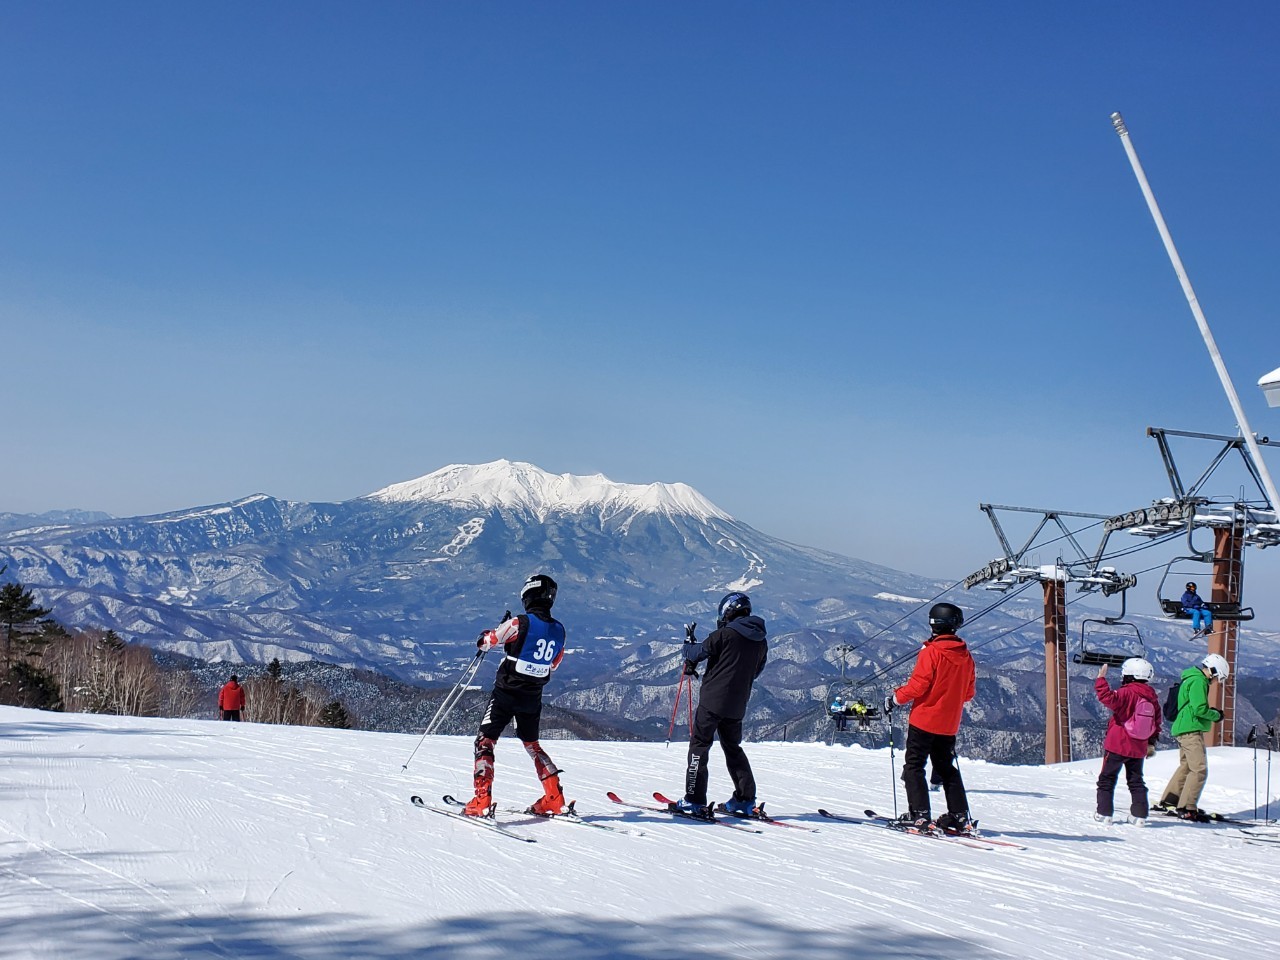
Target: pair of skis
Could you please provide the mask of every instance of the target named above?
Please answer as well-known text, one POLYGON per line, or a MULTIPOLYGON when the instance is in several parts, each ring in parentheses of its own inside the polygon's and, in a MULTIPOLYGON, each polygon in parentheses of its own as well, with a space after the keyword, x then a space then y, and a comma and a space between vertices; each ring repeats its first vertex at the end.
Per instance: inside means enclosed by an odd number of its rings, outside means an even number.
POLYGON ((1239 832, 1243 835, 1243 839, 1247 843, 1259 845, 1275 845, 1280 844, 1280 834, 1275 826, 1254 825, 1240 828, 1239 832))
POLYGON ((879 814, 869 809, 864 811, 864 818, 833 813, 821 807, 818 812, 823 817, 836 821, 855 824, 879 826, 910 835, 947 842, 976 849, 990 850, 999 847, 1021 850, 1027 849, 1024 845, 973 834, 967 834, 938 830, 921 830, 903 821, 879 814))
MULTIPOLYGON (((1256 826, 1253 821, 1244 820, 1228 817, 1218 813, 1201 812, 1208 819, 1202 820, 1188 820, 1184 822, 1212 824, 1222 824, 1242 826, 1256 826)), ((1156 805, 1151 808, 1152 812, 1162 813, 1168 817, 1182 820, 1173 808, 1156 805)))
POLYGON ((728 812, 721 803, 715 810, 722 816, 697 817, 676 809, 674 801, 659 792, 653 793, 653 798, 659 805, 633 802, 622 799, 616 792, 610 791, 606 794, 613 803, 637 809, 666 814, 698 823, 713 823, 747 832, 759 834, 765 832, 750 825, 754 822, 784 828, 816 832, 816 829, 792 822, 777 819, 765 813, 762 805, 758 806, 751 816, 742 816, 728 812))
MULTIPOLYGON (((497 805, 492 806, 485 816, 469 816, 452 809, 427 804, 421 797, 416 795, 410 797, 411 802, 419 808, 478 826, 524 842, 534 843, 538 841, 508 828, 515 826, 528 825, 541 820, 552 820, 597 829, 636 836, 646 836, 643 832, 584 819, 575 810, 576 801, 570 802, 563 814, 547 815, 536 813, 530 808, 523 810, 508 808, 503 812, 527 815, 530 819, 526 821, 500 821, 496 819, 497 805)), ((463 808, 467 804, 450 795, 444 795, 441 800, 451 808, 463 808)))

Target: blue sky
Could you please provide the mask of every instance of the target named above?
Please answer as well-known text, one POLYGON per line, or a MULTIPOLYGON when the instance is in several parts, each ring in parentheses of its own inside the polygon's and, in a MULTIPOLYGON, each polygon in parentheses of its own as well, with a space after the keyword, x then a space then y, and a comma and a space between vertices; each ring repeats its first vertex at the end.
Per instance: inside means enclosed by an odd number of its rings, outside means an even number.
POLYGON ((629 482, 686 481, 744 521, 777 536, 925 574, 960 578, 999 553, 980 501, 1103 513, 1132 509, 1168 492, 1149 426, 1234 433, 1231 413, 1108 116, 1122 111, 1256 430, 1280 435, 1280 410, 1267 409, 1254 382, 1280 363, 1277 339, 1280 8, 1273 4, 777 3, 8 3, 0 6, 0 327, 11 445, 0 473, 0 510, 99 509, 122 515, 158 512, 261 492, 296 500, 342 500, 455 463, 507 458, 629 482))

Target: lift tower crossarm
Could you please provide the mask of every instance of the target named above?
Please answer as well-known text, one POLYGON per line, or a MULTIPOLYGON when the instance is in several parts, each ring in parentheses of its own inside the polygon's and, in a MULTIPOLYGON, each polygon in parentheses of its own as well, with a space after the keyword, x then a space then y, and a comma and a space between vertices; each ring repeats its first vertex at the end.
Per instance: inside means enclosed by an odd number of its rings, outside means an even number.
MULTIPOLYGON (((1088 555, 1076 540, 1076 534, 1063 523, 1061 518, 1068 517, 1096 520, 1108 520, 1106 515, 981 503, 978 507, 988 516, 1004 551, 1004 556, 991 562, 965 579, 962 584, 967 589, 988 582, 997 581, 996 589, 1007 589, 1014 580, 1044 579, 1040 567, 1030 568, 1023 565, 1026 554, 1045 527, 1052 522, 1062 532, 1062 537, 1073 546, 1081 560, 1086 560, 1088 555), (1015 550, 1007 537, 995 511, 1007 511, 1040 514, 1041 520, 1021 547, 1015 550), (998 583, 1003 581, 1003 587, 998 583)), ((1073 574, 1067 580, 1079 580, 1073 574)))
MULTIPOLYGON (((1262 473, 1250 454, 1250 449, 1242 437, 1236 436, 1227 436, 1154 427, 1147 427, 1147 435, 1156 440, 1170 481, 1173 494, 1177 500, 1187 500, 1198 496, 1200 490, 1217 468, 1233 449, 1238 451, 1263 500, 1269 500, 1262 473), (1170 436, 1217 441, 1224 444, 1209 465, 1188 491, 1184 487, 1167 440, 1170 436)), ((1256 444, 1268 446, 1280 446, 1280 442, 1271 441, 1268 437, 1255 438, 1256 444)), ((1268 509, 1274 509, 1274 501, 1270 501, 1268 509)))

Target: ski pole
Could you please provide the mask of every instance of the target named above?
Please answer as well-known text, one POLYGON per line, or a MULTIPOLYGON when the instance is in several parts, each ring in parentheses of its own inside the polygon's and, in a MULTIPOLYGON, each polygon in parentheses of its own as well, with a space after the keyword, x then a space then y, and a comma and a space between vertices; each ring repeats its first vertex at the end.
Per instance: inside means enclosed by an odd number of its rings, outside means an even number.
POLYGON ((1257 797, 1258 775, 1257 765, 1258 761, 1257 756, 1257 747, 1256 726, 1252 726, 1246 738, 1246 744, 1251 745, 1253 752, 1253 818, 1256 823, 1257 819, 1257 797))
POLYGON ((1271 818, 1269 813, 1270 803, 1271 779, 1271 754, 1275 737, 1274 728, 1268 724, 1267 731, 1267 761, 1266 784, 1266 809, 1265 814, 1266 822, 1270 822, 1271 818))
MULTIPOLYGON (((422 736, 409 757, 402 766, 402 770, 406 769, 427 736, 435 732, 460 701, 469 687, 488 651, 478 648, 476 653, 448 694, 446 696, 426 727, 422 736)), ((509 609, 504 612, 500 623, 505 623, 511 619, 511 613, 509 609)))
MULTIPOLYGON (((686 680, 688 684, 688 707, 687 718, 690 731, 692 731, 693 714, 692 695, 693 678, 697 676, 696 667, 692 673, 685 671, 689 663, 687 656, 682 659, 682 670, 675 697, 667 735, 666 746, 669 747, 674 726, 680 703, 681 696, 686 680)), ((691 645, 697 644, 695 631, 696 622, 686 625, 685 651, 689 649, 691 645)))
POLYGON ((678 684, 670 720, 666 742, 666 746, 669 747, 679 706, 681 701, 681 697, 686 681, 688 681, 691 695, 692 685, 692 678, 685 674, 682 667, 682 672, 678 684))
MULTIPOLYGON (((958 749, 958 745, 953 745, 952 762, 957 775, 963 784, 963 778, 960 772, 960 766, 958 749)), ((973 822, 971 811, 968 806, 968 793, 966 788, 965 792, 966 800, 966 809, 965 814, 966 818, 973 822)))
POLYGON ((891 790, 893 797, 893 808, 895 821, 899 816, 895 774, 896 770, 894 732, 892 712, 886 716, 887 724, 890 753, 891 779, 891 790))
POLYGON ((435 731, 461 699, 484 658, 487 651, 479 650, 464 670, 463 674, 443 700, 425 729, 423 734, 408 758, 402 766, 402 770, 406 769, 427 736, 435 731))

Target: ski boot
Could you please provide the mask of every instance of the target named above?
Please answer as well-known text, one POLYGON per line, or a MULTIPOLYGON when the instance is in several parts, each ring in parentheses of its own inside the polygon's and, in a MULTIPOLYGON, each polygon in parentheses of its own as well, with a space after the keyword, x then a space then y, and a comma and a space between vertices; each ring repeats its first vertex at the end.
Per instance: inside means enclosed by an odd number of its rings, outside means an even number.
POLYGON ((748 818, 756 816, 757 807, 754 799, 750 800, 740 800, 732 798, 723 804, 723 808, 724 812, 730 815, 741 818, 748 818))
POLYGON ((923 833, 933 832, 934 826, 929 810, 922 811, 909 811, 899 817, 895 824, 900 829, 923 833))
POLYGON ((494 804, 490 794, 486 793, 479 793, 467 803, 463 810, 464 815, 472 817, 489 817, 493 815, 494 804))
POLYGON ((670 811, 694 819, 709 821, 715 819, 709 805, 694 803, 686 798, 682 798, 669 805, 670 811))
POLYGON ((947 834, 963 835, 973 833, 973 824, 966 814, 946 812, 935 821, 936 828, 947 834))
POLYGON ((553 774, 542 781, 544 795, 532 804, 528 812, 541 816, 555 816, 563 814, 566 810, 565 800, 559 783, 558 774, 553 774))

